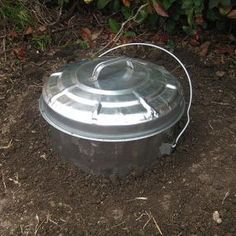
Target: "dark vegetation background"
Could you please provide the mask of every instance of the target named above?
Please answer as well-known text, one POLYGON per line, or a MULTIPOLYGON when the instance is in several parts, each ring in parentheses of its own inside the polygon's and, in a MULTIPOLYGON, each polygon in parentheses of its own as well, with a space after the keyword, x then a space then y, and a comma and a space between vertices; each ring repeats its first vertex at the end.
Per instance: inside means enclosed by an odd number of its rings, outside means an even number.
MULTIPOLYGON (((0 0, 0 36, 3 41, 1 53, 12 49, 11 45, 16 42, 21 41, 29 41, 33 47, 42 51, 46 50, 53 43, 55 43, 54 33, 57 31, 59 26, 63 26, 66 32, 66 27, 73 27, 80 22, 73 22, 73 17, 81 17, 87 20, 87 28, 102 28, 108 26, 112 34, 111 39, 119 32, 119 38, 124 37, 133 40, 136 36, 145 32, 160 32, 160 40, 166 42, 170 47, 174 45, 171 39, 171 35, 183 34, 191 38, 193 44, 197 44, 202 41, 209 30, 219 31, 225 34, 235 34, 236 4, 236 0, 136 0, 36 0, 0 0), (91 21, 91 18, 96 19, 96 21, 91 21)), ((77 37, 76 43, 83 48, 91 47, 91 32, 87 29, 77 37)))

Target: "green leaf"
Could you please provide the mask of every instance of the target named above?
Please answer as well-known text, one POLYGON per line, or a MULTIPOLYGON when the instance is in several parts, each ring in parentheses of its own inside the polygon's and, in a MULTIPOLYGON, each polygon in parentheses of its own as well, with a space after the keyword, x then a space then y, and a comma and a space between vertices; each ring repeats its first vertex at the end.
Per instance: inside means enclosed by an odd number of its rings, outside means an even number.
POLYGON ((132 14, 131 9, 131 8, 126 7, 122 7, 121 11, 123 15, 126 20, 129 18, 130 18, 131 14, 132 14))
POLYGON ((132 31, 128 31, 124 33, 124 36, 127 37, 135 37, 136 35, 136 33, 132 31))
POLYGON ((152 3, 153 7, 158 15, 162 16, 163 17, 169 17, 169 14, 168 13, 163 7, 157 0, 152 0, 152 3))
POLYGON ((148 14, 147 8, 145 8, 141 10, 135 20, 137 23, 141 23, 147 18, 148 14))
POLYGON ((171 16, 172 19, 176 21, 178 21, 180 17, 180 13, 182 13, 180 11, 176 11, 176 13, 171 16))
POLYGON ((187 20, 189 25, 192 25, 193 21, 193 9, 188 9, 187 11, 186 9, 187 20))
POLYGON ((226 28, 226 22, 221 20, 222 21, 217 21, 216 24, 216 28, 220 31, 224 31, 226 28))
POLYGON ((120 0, 114 0, 113 2, 113 6, 111 7, 114 9, 112 10, 116 12, 120 10, 120 0))
POLYGON ((120 25, 115 19, 111 18, 110 18, 108 22, 111 29, 113 33, 117 33, 119 31, 120 27, 120 25))
POLYGON ((191 27, 187 26, 183 26, 182 28, 184 32, 188 35, 194 36, 193 35, 195 34, 195 30, 191 27))
POLYGON ((214 8, 218 6, 220 2, 220 0, 209 0, 209 9, 210 9, 214 8))
POLYGON ((223 6, 231 6, 231 0, 220 0, 220 4, 223 6))
POLYGON ((165 30, 169 33, 173 33, 175 29, 176 23, 176 21, 175 20, 171 20, 171 19, 167 21, 165 25, 165 30))
POLYGON ((182 7, 182 9, 192 9, 193 7, 193 5, 194 1, 192 0, 183 0, 182 7))
POLYGON ((156 28, 158 24, 158 22, 160 18, 160 16, 155 13, 153 14, 149 14, 146 21, 147 21, 147 23, 151 29, 156 29, 156 28))
POLYGON ((211 21, 215 21, 219 19, 219 14, 216 14, 218 13, 214 10, 216 9, 210 9, 212 10, 208 10, 207 15, 207 19, 211 21))
POLYGON ((177 1, 175 0, 164 0, 161 2, 164 8, 164 9, 168 10, 173 4, 173 3, 177 1))
POLYGON ((174 41, 172 40, 168 40, 167 44, 166 45, 166 46, 172 53, 174 51, 175 45, 174 41))
POLYGON ((201 0, 195 0, 194 3, 195 6, 197 7, 201 7, 203 5, 203 1, 201 0))
POLYGON ((69 2, 69 0, 58 0, 58 5, 62 6, 68 4, 69 2))
POLYGON ((79 46, 83 49, 87 49, 90 48, 89 43, 86 41, 84 41, 80 40, 79 42, 79 46))
POLYGON ((102 9, 106 7, 107 5, 111 0, 98 0, 97 4, 97 8, 100 9, 102 9))

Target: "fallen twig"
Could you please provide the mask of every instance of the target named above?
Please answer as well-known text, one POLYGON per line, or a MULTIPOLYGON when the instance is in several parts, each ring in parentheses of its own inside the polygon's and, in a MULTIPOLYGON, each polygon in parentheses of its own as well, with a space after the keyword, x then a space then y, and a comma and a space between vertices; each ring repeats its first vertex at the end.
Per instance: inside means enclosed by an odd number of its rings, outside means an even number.
POLYGON ((216 102, 212 101, 211 103, 213 104, 225 106, 230 106, 232 104, 221 102, 216 102))
POLYGON ((5 192, 7 189, 7 187, 5 182, 5 178, 2 170, 1 174, 2 172, 2 181, 5 192))
POLYGON ((135 220, 138 221, 145 215, 146 215, 146 212, 144 213, 143 213, 135 220))
POLYGON ((1 75, 0 73, 0 81, 3 80, 4 80, 8 78, 4 75, 1 75))
POLYGON ((157 222, 155 218, 150 211, 149 213, 146 211, 140 215, 136 220, 136 221, 140 220, 143 216, 147 216, 148 218, 146 222, 143 226, 143 229, 145 229, 145 228, 151 220, 153 221, 155 226, 159 233, 159 234, 163 235, 162 231, 161 231, 160 227, 157 222))
POLYGON ((135 198, 127 200, 127 202, 138 200, 144 200, 145 201, 149 199, 146 197, 135 197, 135 198))
POLYGON ((213 128, 210 122, 210 120, 208 123, 211 129, 213 130, 213 128))
POLYGON ((225 195, 222 201, 222 205, 223 205, 225 200, 226 200, 227 196, 228 198, 230 194, 229 189, 225 194, 225 195))
POLYGON ((46 26, 55 26, 53 25, 57 24, 61 21, 63 6, 62 3, 59 8, 59 13, 57 13, 56 19, 57 20, 53 21, 55 17, 50 13, 52 12, 48 12, 47 7, 43 4, 39 2, 36 3, 38 4, 35 4, 31 5, 31 9, 28 8, 30 7, 25 5, 26 9, 27 8, 33 13, 39 23, 46 26), (50 20, 48 16, 52 16, 50 18, 50 20), (46 13, 41 13, 44 12, 46 13))
POLYGON ((137 11, 136 14, 130 17, 125 21, 121 24, 121 26, 119 30, 113 39, 110 41, 96 53, 95 54, 95 55, 98 54, 103 51, 113 43, 116 43, 118 41, 122 34, 123 30, 127 23, 129 23, 131 21, 135 20, 140 12, 144 7, 148 6, 148 3, 141 5, 137 11))
MULTIPOLYGON (((180 68, 182 68, 181 65, 179 65, 175 67, 170 73, 173 73, 180 68)), ((193 67, 193 65, 188 65, 184 67, 188 68, 186 69, 193 67)))
POLYGON ((19 181, 18 173, 15 174, 15 179, 11 178, 7 178, 15 184, 19 186, 21 186, 21 183, 19 181))
MULTIPOLYGON (((4 56, 5 63, 7 61, 6 46, 6 40, 7 36, 6 23, 5 15, 3 13, 3 25, 4 35, 2 41, 2 45, 3 51, 2 49, 4 56)), ((4 4, 1 0, 0 4, 3 6, 4 6, 4 4)))
POLYGON ((53 23, 48 24, 48 26, 52 26, 60 22, 61 17, 62 13, 62 6, 61 4, 59 11, 59 13, 57 17, 56 21, 52 22, 53 23))
POLYGON ((119 226, 124 224, 126 222, 124 221, 120 223, 115 225, 111 226, 111 230, 112 229, 119 226))
POLYGON ((43 224, 47 219, 46 217, 43 221, 42 219, 42 222, 39 224, 40 221, 38 216, 36 213, 36 218, 38 222, 36 226, 35 225, 35 230, 34 235, 36 236, 37 235, 39 230, 42 226, 43 224))
POLYGON ((12 140, 13 140, 12 138, 6 146, 0 146, 0 150, 3 149, 9 149, 12 145, 12 140))
POLYGON ((1 51, 0 54, 0 55, 4 54, 4 55, 8 52, 12 51, 14 49, 12 48, 8 49, 6 49, 1 51))
POLYGON ((148 220, 146 222, 143 226, 143 229, 145 229, 145 228, 151 220, 152 219, 149 213, 146 212, 147 217, 148 215, 148 220))
POLYGON ((2 41, 3 49, 4 56, 5 62, 7 60, 6 49, 6 37, 4 37, 2 41))
POLYGON ((102 25, 98 19, 96 15, 97 14, 92 13, 94 14, 92 14, 94 18, 99 26, 103 26, 102 25))
POLYGON ((151 213, 152 219, 153 220, 156 227, 158 231, 162 236, 163 234, 158 224, 157 223, 157 222, 153 215, 151 213))
POLYGON ((48 62, 45 60, 43 62, 39 63, 29 62, 32 64, 39 67, 45 64, 46 63, 48 62))

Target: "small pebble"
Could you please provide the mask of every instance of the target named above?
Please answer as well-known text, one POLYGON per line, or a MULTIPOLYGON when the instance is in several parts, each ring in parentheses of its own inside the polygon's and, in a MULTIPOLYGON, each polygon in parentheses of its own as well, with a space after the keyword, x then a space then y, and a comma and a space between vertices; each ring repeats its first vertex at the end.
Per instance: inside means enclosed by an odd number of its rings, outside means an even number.
POLYGON ((122 219, 124 214, 123 210, 118 208, 119 209, 116 209, 112 210, 111 214, 114 219, 114 220, 118 221, 116 220, 121 220, 122 219))
POLYGON ((225 74, 225 72, 223 71, 217 71, 216 74, 217 77, 223 77, 225 74))
POLYGON ((213 215, 213 219, 217 224, 221 224, 222 222, 222 218, 221 220, 220 215, 218 211, 214 211, 213 215))
POLYGON ((98 196, 99 193, 97 189, 95 189, 92 194, 94 196, 98 196))
POLYGON ((49 204, 52 206, 50 207, 55 207, 56 205, 54 201, 50 201, 49 204))

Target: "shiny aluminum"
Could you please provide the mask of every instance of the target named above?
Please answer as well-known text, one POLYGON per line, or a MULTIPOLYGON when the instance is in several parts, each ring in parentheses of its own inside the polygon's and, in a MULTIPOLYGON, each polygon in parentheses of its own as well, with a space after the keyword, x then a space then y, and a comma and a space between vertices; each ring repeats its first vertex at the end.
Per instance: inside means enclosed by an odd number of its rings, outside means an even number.
POLYGON ((78 63, 65 66, 62 70, 52 74, 44 87, 40 101, 40 110, 43 117, 52 127, 52 134, 55 146, 63 158, 72 161, 85 171, 98 175, 116 175, 123 176, 128 174, 132 170, 141 170, 151 166, 155 159, 165 154, 169 154, 189 124, 189 112, 191 104, 192 94, 191 80, 185 67, 174 55, 166 50, 155 45, 144 43, 132 43, 115 47, 102 54, 101 56, 121 47, 142 45, 156 48, 166 52, 175 58, 183 68, 189 81, 190 91, 190 97, 187 109, 187 123, 175 138, 179 120, 180 120, 185 110, 185 104, 182 87, 178 80, 164 68, 148 61, 126 57, 101 57, 91 60, 85 60, 78 63))
POLYGON ((110 58, 101 58, 90 61, 85 61, 79 64, 69 65, 61 71, 51 75, 48 82, 43 89, 43 95, 40 102, 40 106, 42 114, 47 121, 57 129, 73 136, 91 140, 115 142, 118 141, 128 141, 140 139, 154 135, 164 131, 175 124, 183 114, 185 105, 181 86, 177 79, 163 68, 152 63, 141 60, 125 57, 112 57, 110 58))
POLYGON ((174 126, 159 134, 146 138, 132 141, 110 142, 105 142, 83 139, 72 136, 53 128, 51 129, 51 133, 54 143, 54 147, 60 155, 65 161, 70 161, 86 172, 93 175, 101 175, 109 177, 115 176, 124 177, 131 173, 134 175, 139 175, 147 169, 152 167, 156 160, 160 157, 166 154, 170 154, 171 148, 170 144, 174 142, 174 135, 177 127, 174 126))

